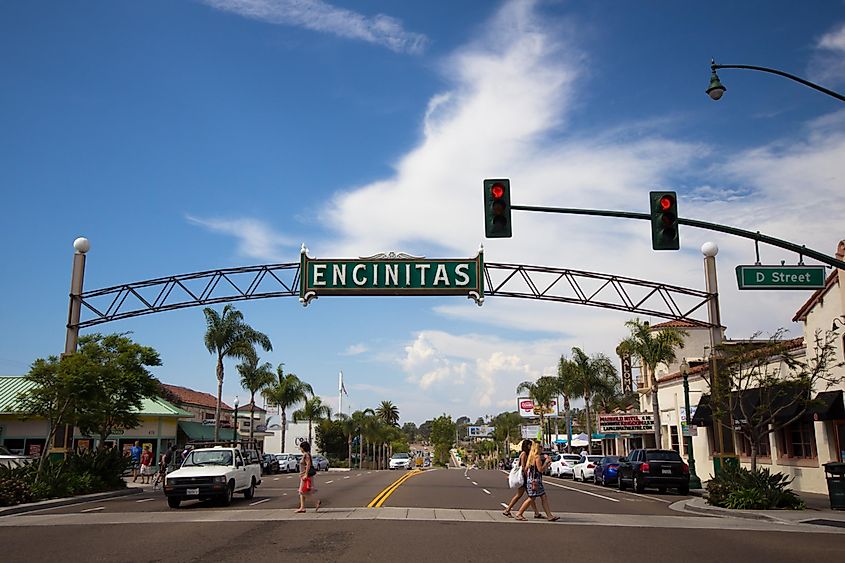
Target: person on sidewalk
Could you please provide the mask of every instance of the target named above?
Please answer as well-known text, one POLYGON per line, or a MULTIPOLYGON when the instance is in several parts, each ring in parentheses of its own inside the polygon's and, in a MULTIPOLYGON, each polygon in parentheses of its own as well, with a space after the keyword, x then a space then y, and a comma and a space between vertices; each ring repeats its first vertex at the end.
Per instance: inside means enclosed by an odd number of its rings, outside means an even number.
POLYGON ((130 456, 132 468, 133 482, 137 482, 137 478, 140 470, 140 460, 142 452, 142 448, 140 446, 138 441, 135 441, 133 446, 130 451, 130 456))
MULTIPOLYGON (((305 505, 305 500, 306 496, 311 497, 316 491, 312 480, 317 473, 317 469, 313 467, 313 462, 311 454, 311 448, 308 442, 303 441, 299 446, 303 456, 299 463, 300 469, 300 482, 299 493, 300 505, 296 512, 301 513, 306 512, 305 505)), ((321 505, 321 501, 315 497, 315 511, 318 511, 321 505)))
MULTIPOLYGON (((511 510, 525 493, 526 491, 525 485, 526 481, 527 463, 527 459, 531 449, 532 443, 531 439, 524 439, 521 444, 521 451, 518 458, 514 463, 518 463, 522 469, 523 477, 523 485, 520 486, 508 505, 503 512, 503 515, 507 517, 513 517, 511 510)), ((537 509, 535 504, 534 508, 535 518, 542 518, 542 516, 537 509)))
POLYGON ((537 512, 536 500, 540 498, 546 515, 546 520, 553 522, 559 520, 559 517, 552 514, 550 510, 548 499, 543 486, 542 477, 544 472, 551 463, 550 459, 541 454, 541 442, 535 441, 531 447, 527 460, 527 469, 525 483, 525 487, 528 497, 521 507, 514 519, 525 521, 524 513, 530 503, 537 512))
POLYGON ((141 479, 142 484, 149 484, 154 472, 152 464, 154 458, 149 445, 145 445, 140 457, 141 479))

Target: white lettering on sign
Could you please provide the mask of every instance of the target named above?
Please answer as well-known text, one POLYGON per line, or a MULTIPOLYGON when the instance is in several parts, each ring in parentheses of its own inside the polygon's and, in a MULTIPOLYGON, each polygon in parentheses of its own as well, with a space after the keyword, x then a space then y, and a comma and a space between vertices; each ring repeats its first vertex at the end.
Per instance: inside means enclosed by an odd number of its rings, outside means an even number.
POLYGON ((457 286, 464 286, 469 284, 470 279, 467 271, 469 266, 466 264, 460 264, 456 266, 455 271, 456 278, 455 282, 457 286))
POLYGON ((431 267, 431 264, 416 264, 416 268, 420 274, 420 287, 426 287, 426 274, 427 270, 431 267))
POLYGON ((406 264, 405 269, 405 286, 408 287, 411 285, 410 264, 406 264))
POLYGON ((759 283, 761 283, 765 281, 765 276, 763 272, 762 271, 758 271, 757 273, 756 271, 756 281, 759 283))
POLYGON ((334 264, 333 269, 332 282, 334 286, 342 285, 346 284, 346 264, 334 264))
POLYGON ((434 286, 438 286, 441 281, 447 286, 451 285, 447 273, 446 266, 443 264, 438 264, 433 284, 434 286))
POLYGON ((391 285, 398 285, 398 264, 391 265, 387 265, 385 272, 385 285, 389 286, 391 285))
POLYGON ((799 274, 790 274, 782 272, 774 272, 772 275, 772 280, 776 283, 786 283, 809 282, 809 275, 805 273, 799 274))
POLYGON ((366 264, 357 264, 353 269, 352 275, 353 283, 358 286, 364 286, 367 282, 367 277, 359 278, 359 271, 366 270, 366 264))
POLYGON ((325 286, 327 282, 323 278, 325 274, 326 264, 314 264, 313 273, 314 271, 314 277, 313 286, 325 286))

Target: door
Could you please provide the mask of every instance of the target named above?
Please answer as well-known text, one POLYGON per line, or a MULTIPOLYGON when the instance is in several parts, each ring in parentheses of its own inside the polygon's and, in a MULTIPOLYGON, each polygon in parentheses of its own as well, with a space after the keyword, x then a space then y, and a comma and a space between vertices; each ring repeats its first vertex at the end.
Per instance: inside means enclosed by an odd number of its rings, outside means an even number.
POLYGON ((236 461, 235 476, 235 489, 240 490, 247 487, 248 483, 247 476, 246 459, 243 458, 239 450, 235 450, 236 461))

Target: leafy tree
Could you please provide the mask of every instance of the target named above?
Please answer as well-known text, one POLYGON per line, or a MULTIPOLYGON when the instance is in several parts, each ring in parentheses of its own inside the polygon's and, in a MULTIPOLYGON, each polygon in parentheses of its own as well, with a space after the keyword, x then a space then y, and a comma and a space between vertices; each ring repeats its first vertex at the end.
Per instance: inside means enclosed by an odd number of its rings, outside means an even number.
POLYGON ((310 384, 306 383, 301 380, 293 373, 283 374, 283 364, 280 364, 277 369, 278 381, 273 385, 264 389, 262 392, 268 404, 279 408, 281 423, 281 437, 282 449, 286 443, 287 410, 297 404, 306 400, 309 396, 313 396, 314 392, 310 384))
POLYGON ((308 421, 308 441, 311 442, 312 438, 312 426, 314 421, 319 421, 324 419, 331 418, 331 410, 329 406, 324 404, 319 396, 314 396, 305 401, 302 408, 293 413, 293 422, 308 421))
POLYGON ((390 401, 382 401, 380 405, 376 408, 375 412, 378 417, 388 425, 398 426, 399 416, 398 408, 390 401))
POLYGON ((564 379, 567 383, 569 391, 573 393, 572 398, 583 397, 585 401, 586 433, 591 445, 592 435, 592 420, 590 409, 594 392, 601 389, 617 378, 616 370, 608 357, 603 354, 589 356, 577 347, 573 347, 571 359, 560 358, 559 371, 564 372, 564 379))
POLYGON ((140 423, 139 413, 144 398, 156 397, 160 383, 146 368, 161 365, 159 354, 153 348, 137 344, 124 335, 118 334, 107 335, 93 334, 80 337, 78 353, 90 359, 89 377, 93 380, 93 391, 79 402, 76 423, 83 434, 95 434, 99 436, 101 448, 105 446, 106 439, 117 428, 125 429, 137 427, 140 423))
POLYGON ((244 361, 236 366, 241 378, 240 382, 242 387, 246 389, 250 392, 250 442, 254 441, 254 434, 255 420, 254 416, 255 402, 255 395, 262 390, 275 384, 275 376, 272 365, 268 362, 259 365, 259 358, 253 346, 250 352, 245 355, 244 361))
POLYGON ((353 412, 351 416, 352 422, 358 437, 359 447, 358 467, 360 470, 363 466, 364 450, 364 443, 365 439, 364 434, 371 423, 371 417, 373 417, 375 413, 372 409, 366 407, 366 409, 353 412))
MULTIPOLYGON (((539 409, 540 427, 545 430, 545 411, 550 409, 559 392, 559 384, 556 377, 544 376, 534 382, 528 381, 523 382, 518 385, 516 391, 518 393, 527 393, 534 403, 535 407, 539 409)), ((547 436, 544 431, 544 441, 547 436)))
POLYGON ((425 421, 419 426, 417 430, 417 434, 420 440, 424 442, 431 443, 431 435, 432 427, 434 420, 430 419, 425 421))
POLYGON ((520 428, 524 421, 521 415, 517 412, 505 412, 498 415, 492 420, 495 427, 494 437, 497 442, 504 442, 506 451, 509 456, 510 453, 510 445, 512 441, 520 440, 520 428))
POLYGON ((346 453, 347 441, 345 437, 341 420, 332 420, 327 418, 319 421, 316 427, 315 434, 315 439, 317 447, 320 451, 335 459, 341 459, 346 453))
POLYGON ((620 342, 619 349, 622 353, 638 358, 641 364, 651 376, 652 384, 651 392, 652 396, 652 407, 654 415, 654 434, 656 447, 662 447, 658 385, 657 378, 655 372, 657 365, 662 363, 667 365, 676 359, 676 349, 684 348, 684 338, 689 334, 685 331, 672 328, 662 328, 658 331, 652 331, 647 321, 643 322, 638 319, 626 321, 625 325, 631 330, 630 336, 620 342))
POLYGON ((209 307, 203 309, 206 320, 206 332, 204 338, 204 342, 209 353, 217 355, 216 375, 218 384, 214 436, 216 442, 219 438, 219 432, 221 413, 222 390, 224 378, 224 358, 244 359, 255 346, 259 345, 266 351, 272 351, 272 345, 267 335, 252 328, 244 322, 242 313, 230 305, 225 305, 221 314, 209 307))
POLYGON ((434 445, 435 449, 435 454, 439 463, 444 463, 445 458, 448 456, 449 449, 453 447, 456 429, 456 426, 451 417, 444 414, 433 421, 431 427, 431 441, 434 445))
POLYGON ((406 422, 402 427, 402 432, 404 433, 407 440, 410 443, 416 442, 417 439, 418 429, 414 422, 406 422))

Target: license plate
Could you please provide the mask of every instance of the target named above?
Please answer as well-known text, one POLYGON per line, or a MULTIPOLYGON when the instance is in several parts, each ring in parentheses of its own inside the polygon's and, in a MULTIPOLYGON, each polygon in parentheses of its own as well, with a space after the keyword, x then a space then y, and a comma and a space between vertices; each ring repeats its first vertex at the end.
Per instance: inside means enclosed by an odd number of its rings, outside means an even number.
POLYGON ((186 490, 186 494, 190 496, 193 495, 199 495, 199 488, 189 488, 186 490))
POLYGON ((667 475, 671 475, 672 473, 672 472, 671 468, 663 468, 662 470, 662 474, 667 475))

